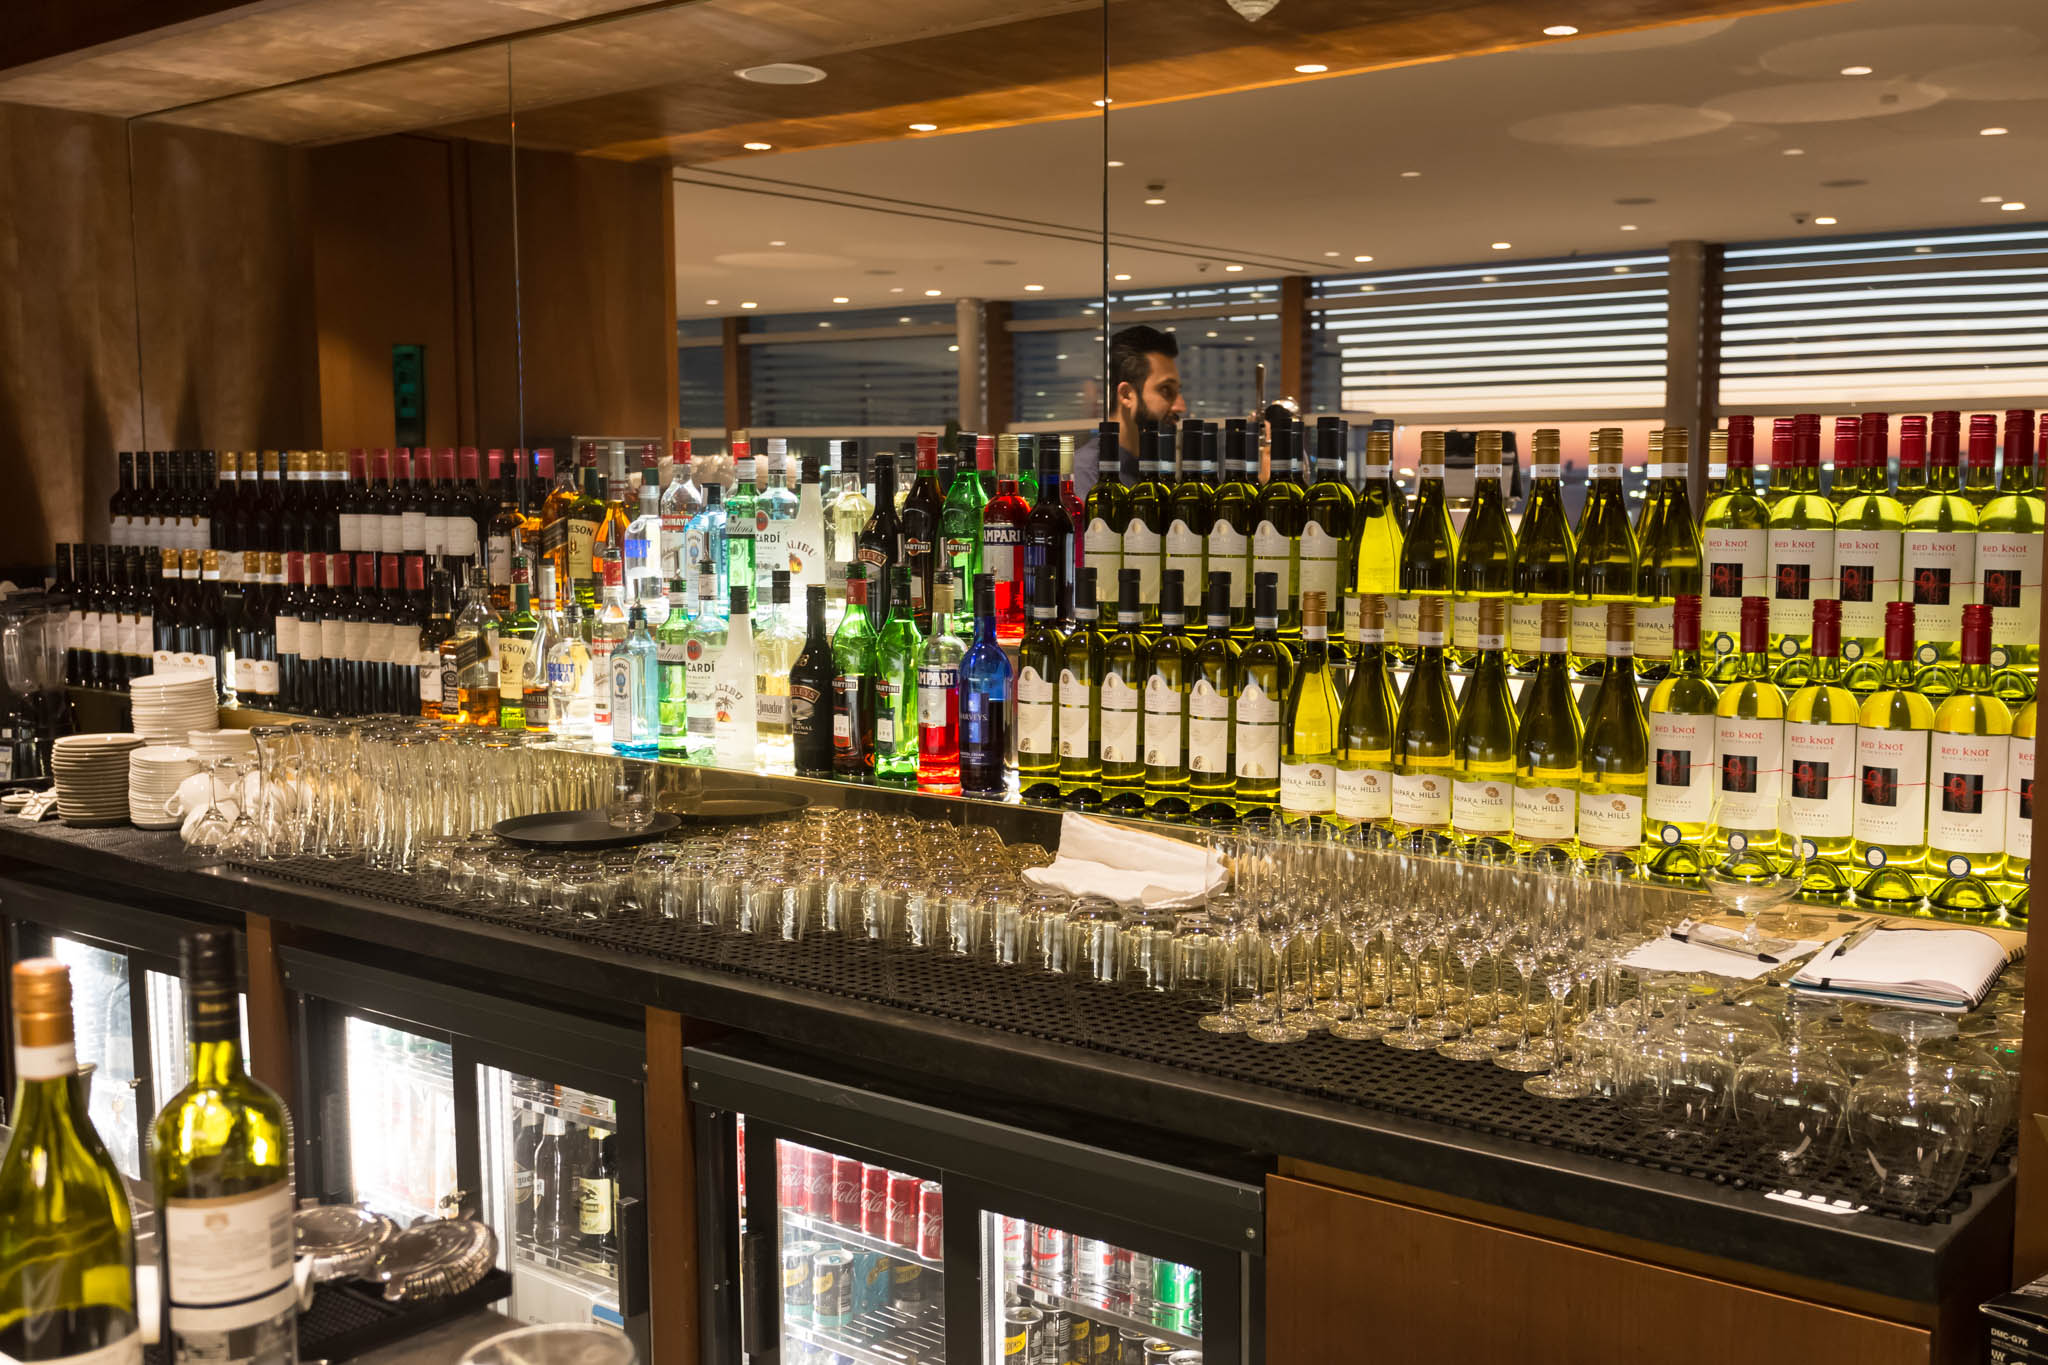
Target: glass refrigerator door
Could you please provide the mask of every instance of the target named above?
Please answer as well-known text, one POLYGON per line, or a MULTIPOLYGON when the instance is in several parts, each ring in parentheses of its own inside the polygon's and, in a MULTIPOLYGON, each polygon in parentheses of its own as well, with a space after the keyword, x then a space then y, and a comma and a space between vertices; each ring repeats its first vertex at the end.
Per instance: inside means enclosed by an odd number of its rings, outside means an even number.
POLYGON ((91 1066, 88 1109, 93 1125, 124 1175, 141 1179, 141 1135, 128 958, 122 955, 57 935, 51 937, 52 954, 70 968, 77 1055, 80 1066, 91 1066))
POLYGON ((477 1069, 484 1192, 482 1212, 486 1222, 500 1230, 500 1263, 514 1276, 509 1313, 528 1324, 598 1320, 620 1327, 621 1219, 617 1105, 612 1099, 480 1064, 477 1069))
POLYGON ((945 1330, 942 1192, 937 1182, 780 1138, 775 1151, 781 1291, 781 1364, 850 1361, 862 1365, 936 1365, 945 1359, 945 1330))
POLYGON ((345 1025, 345 1084, 350 1178, 354 1200, 403 1222, 441 1212, 440 1202, 459 1190, 452 1045, 446 1042, 413 1034, 350 1014, 345 1025))
POLYGON ((984 1360, 991 1365, 1198 1365, 1202 1360, 1202 1274, 1194 1268, 991 1210, 980 1214, 984 1360))
MULTIPOLYGON (((159 1109, 189 1082, 190 1076, 182 980, 177 976, 145 969, 144 973, 148 1010, 148 1035, 154 1098, 159 1109)), ((238 996, 242 1053, 246 1063, 249 1055, 247 995, 238 996)))

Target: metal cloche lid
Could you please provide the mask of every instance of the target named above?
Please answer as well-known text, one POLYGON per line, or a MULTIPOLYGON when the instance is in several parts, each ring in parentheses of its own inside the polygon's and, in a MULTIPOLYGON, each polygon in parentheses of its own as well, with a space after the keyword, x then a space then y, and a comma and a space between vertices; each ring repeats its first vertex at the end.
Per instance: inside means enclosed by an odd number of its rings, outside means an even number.
POLYGON ((357 1277, 369 1269, 384 1245, 399 1234, 394 1220, 360 1207, 345 1205, 313 1205, 296 1211, 293 1220, 297 1254, 311 1260, 313 1277, 318 1282, 357 1277))
POLYGON ((381 1247, 369 1277, 385 1285, 384 1298, 396 1302, 454 1295, 474 1285, 489 1271, 496 1257, 496 1236, 486 1224, 468 1219, 422 1220, 381 1247))

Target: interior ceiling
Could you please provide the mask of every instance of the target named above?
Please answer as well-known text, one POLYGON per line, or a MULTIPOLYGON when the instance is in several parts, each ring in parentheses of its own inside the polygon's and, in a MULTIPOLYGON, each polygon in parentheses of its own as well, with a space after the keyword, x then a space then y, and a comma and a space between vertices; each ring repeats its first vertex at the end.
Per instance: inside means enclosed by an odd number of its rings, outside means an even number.
MULTIPOLYGON (((1935 23, 1924 0, 1854 0, 1840 4, 1554 43, 1447 62, 1304 80, 1204 98, 1128 106, 1120 72, 1112 81, 1108 180, 1115 289, 1643 249, 1686 238, 1725 242, 2048 219, 2048 7, 2036 0, 1946 0, 1935 23)), ((1090 296, 1100 293, 1101 128, 1094 118, 720 159, 677 169, 678 308, 683 315, 816 311, 972 297, 1090 296)), ((1575 21, 1571 0, 1556 0, 1539 18, 1575 21)))

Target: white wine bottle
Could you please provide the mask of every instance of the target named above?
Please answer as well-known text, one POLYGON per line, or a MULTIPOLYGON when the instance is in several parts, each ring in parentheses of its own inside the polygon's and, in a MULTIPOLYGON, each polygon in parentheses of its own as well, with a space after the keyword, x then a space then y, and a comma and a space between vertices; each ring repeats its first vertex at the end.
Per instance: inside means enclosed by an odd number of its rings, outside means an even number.
POLYGON ((1900 503, 1887 492, 1888 437, 1886 413, 1873 412, 1837 420, 1835 443, 1838 470, 1845 458, 1853 462, 1864 475, 1838 508, 1835 541, 1836 572, 1842 611, 1842 658, 1847 665, 1859 664, 1881 648, 1887 606, 1900 597, 1900 569, 1905 513, 1900 503))
POLYGON ((1963 607, 1956 692, 1937 708, 1934 720, 1928 796, 1929 871, 1947 878, 1930 893, 1929 903, 1937 912, 1974 919, 1997 915, 2001 906, 1985 880, 2003 873, 2012 715, 2008 705, 1993 692, 1989 662, 1991 618, 1988 606, 1972 604, 1963 607))
POLYGON ((1350 555, 1358 509, 1356 493, 1344 481, 1344 427, 1340 418, 1328 416, 1319 419, 1316 428, 1316 481, 1307 489, 1298 558, 1301 596, 1315 591, 1324 594, 1326 627, 1332 638, 1341 638, 1343 590, 1352 580, 1350 555))
POLYGON ((1769 520, 1769 572, 1771 580, 1770 649, 1781 659, 1794 659, 1806 650, 1811 631, 1811 602, 1837 596, 1834 565, 1835 508, 1818 489, 1817 416, 1804 415, 1777 419, 1774 425, 1771 479, 1774 493, 1769 520))
POLYGON ((1143 628, 1145 571, 1133 562, 1126 533, 1126 563, 1119 572, 1116 629, 1105 645, 1098 692, 1101 783, 1105 790, 1141 787, 1145 770, 1141 729, 1141 691, 1149 664, 1143 628))
POLYGON ((1187 760, 1187 704, 1195 651, 1185 634, 1184 569, 1171 565, 1161 573, 1160 627, 1147 652, 1147 669, 1142 691, 1142 727, 1146 787, 1153 792, 1178 796, 1186 791, 1189 779, 1187 760))
POLYGON ((293 1281, 291 1126, 280 1097, 246 1073, 241 1055, 235 941, 231 931, 205 930, 187 936, 182 946, 190 1081, 158 1112, 151 1139, 163 1268, 165 1338, 172 1363, 246 1362, 250 1365, 295 1365, 297 1301, 293 1281))
POLYGON ((1550 599, 1541 604, 1536 674, 1524 685, 1517 724, 1513 834, 1516 851, 1527 853, 1554 848, 1568 857, 1577 833, 1577 807, 1583 727, 1570 676, 1569 641, 1572 607, 1568 600, 1550 599))
MULTIPOLYGON (((1377 595, 1391 602, 1398 591, 1403 535, 1393 504, 1391 487, 1392 433, 1375 429, 1367 434, 1364 476, 1355 514, 1355 547, 1352 586, 1358 596, 1377 595)), ((1355 630, 1363 608, 1355 602, 1346 608, 1347 626, 1355 630)), ((1212 536, 1211 555, 1215 554, 1212 536)))
POLYGON ((1645 803, 1646 851, 1652 877, 1686 881, 1699 873, 1695 848, 1711 816, 1713 799, 1715 712, 1719 694, 1714 684, 1705 677, 1701 649, 1701 597, 1689 594, 1677 597, 1673 614, 1673 655, 1671 671, 1654 687, 1647 702, 1650 768, 1645 803))
MULTIPOLYGON (((1957 441, 1961 414, 1937 411, 1933 417, 1929 449, 1929 491, 1908 510, 1904 536, 1901 572, 1905 591, 1914 605, 1919 642, 1915 661, 1924 667, 1958 661, 1963 608, 1976 601, 1976 559, 1977 511, 1959 488, 1957 441)), ((1995 416, 1982 414, 1971 417, 1971 461, 1989 461, 1996 438, 1995 416)))
POLYGON ((1458 714, 1449 684, 1446 657, 1447 595, 1425 596, 1418 601, 1413 671, 1403 692, 1394 728, 1392 822, 1397 834, 1428 850, 1445 848, 1450 833, 1454 760, 1452 746, 1458 714))
MULTIPOLYGON (((2034 780, 2037 757, 2036 738, 2037 700, 2029 699, 2015 716, 2010 737, 2008 768, 2009 797, 2005 825, 2006 855, 2004 878, 2024 895, 2029 882, 2031 862, 2034 780)), ((2023 912, 2013 918, 2024 919, 2023 912)))
POLYGON ((1710 676, 1718 682, 1734 678, 1739 666, 1740 604, 1744 597, 1767 593, 1769 530, 1769 509, 1754 490, 1753 417, 1730 416, 1726 432, 1714 435, 1725 442, 1726 474, 1722 490, 1710 501, 1702 518, 1703 555, 1705 563, 1702 609, 1702 646, 1710 676))
POLYGON ((1475 433, 1474 500, 1459 539, 1454 580, 1452 656, 1457 663, 1471 662, 1478 652, 1480 603, 1487 600, 1505 600, 1513 587, 1515 544, 1506 513, 1502 473, 1502 432, 1490 430, 1475 433))
MULTIPOLYGON (((1754 596, 1743 601, 1740 632, 1741 669, 1736 679, 1723 688, 1716 705, 1715 743, 1721 827, 1749 835, 1752 842, 1775 848, 1778 838, 1778 808, 1781 789, 1784 695, 1769 676, 1769 645, 1772 602, 1754 596)), ((1803 638, 1810 630, 1810 616, 1804 618, 1803 638)))
POLYGON ((1321 589, 1309 589, 1302 595, 1302 636, 1299 659, 1288 695, 1282 734, 1280 803, 1283 819, 1291 821, 1335 815, 1335 785, 1341 702, 1331 674, 1325 604, 1329 599, 1321 589))
MULTIPOLYGON (((2044 556, 2044 499, 2037 480, 2037 458, 2031 446, 2035 415, 2026 409, 2007 412, 1999 493, 1980 511, 1976 553, 1980 600, 1993 608, 1993 669, 2012 667, 2037 670, 2039 654, 2039 618, 2044 556)), ((2042 444, 2048 451, 2048 422, 2042 423, 2042 444)))
POLYGON ((1847 893, 1855 819, 1856 774, 1860 704, 1841 682, 1842 603, 1828 598, 1814 603, 1812 636, 1813 672, 1810 681, 1795 692, 1787 704, 1783 733, 1786 793, 1791 823, 1789 833, 1808 842, 1809 871, 1804 892, 1815 899, 1837 899, 1847 893))
POLYGON ((1458 703, 1457 721, 1453 731, 1452 832, 1459 845, 1492 853, 1506 852, 1512 840, 1516 760, 1516 718, 1509 690, 1506 657, 1507 610, 1504 598, 1489 596, 1474 603, 1477 616, 1472 644, 1474 665, 1458 703))
POLYGON ((1648 776, 1647 727, 1634 671, 1632 602, 1609 602, 1605 667, 1588 713, 1581 748, 1581 783, 1578 816, 1578 843, 1589 864, 1634 875, 1640 860, 1648 776))
POLYGON ((134 1284, 134 1242, 126 1188, 81 1102, 68 967, 50 958, 18 962, 11 972, 16 1088, 11 1116, 13 1132, 0 1163, 0 1360, 23 1363, 63 1361, 94 1365, 139 1365, 143 1357, 134 1284))
POLYGON ((1926 864, 1927 775, 1935 706, 1914 684, 1915 625, 1913 604, 1896 600, 1886 606, 1884 685, 1861 704, 1857 737, 1857 782, 1853 858, 1863 870, 1857 892, 1858 901, 1882 908, 1906 910, 1919 906, 1923 893, 1914 875, 1926 864))
POLYGON ((1340 734, 1342 749, 1336 778, 1335 813, 1340 819, 1384 829, 1392 815, 1392 752, 1396 702, 1390 679, 1385 644, 1385 595, 1370 593, 1360 596, 1358 611, 1352 623, 1353 672, 1341 719, 1340 734))
POLYGON ((1444 484, 1444 432, 1424 431, 1421 436, 1420 489, 1416 507, 1403 535, 1398 577, 1399 589, 1394 632, 1397 651, 1405 657, 1415 654, 1419 605, 1425 600, 1438 600, 1448 609, 1456 573, 1457 540, 1449 517, 1444 484))
POLYGON ((1573 576, 1572 655, 1581 675, 1597 676, 1603 668, 1607 639, 1608 604, 1633 601, 1639 551, 1624 498, 1623 436, 1619 428, 1603 428, 1595 433, 1588 496, 1576 531, 1573 576))
POLYGON ((1279 799, 1283 710, 1292 685, 1293 655, 1278 638, 1279 580, 1274 573, 1255 573, 1253 638, 1240 653, 1237 669, 1238 687, 1234 712, 1233 748, 1236 800, 1250 805, 1274 806, 1279 799))
POLYGON ((1017 770, 1024 788, 1056 780, 1060 764, 1057 742, 1057 686, 1063 663, 1064 640, 1054 623, 1058 613, 1058 580, 1055 568, 1041 567, 1034 578, 1029 628, 1019 645, 1014 728, 1017 770))
POLYGON ((1658 516, 1645 516, 1646 534, 1641 538, 1636 586, 1635 636, 1638 674, 1650 682, 1663 678, 1672 665, 1674 600, 1680 595, 1701 592, 1703 550, 1689 495, 1689 432, 1683 427, 1670 427, 1662 433, 1663 464, 1654 470, 1653 496, 1658 497, 1658 516))
POLYGON ((1240 648, 1232 636, 1235 597, 1233 573, 1225 570, 1211 570, 1208 581, 1204 637, 1195 648, 1189 681, 1187 738, 1190 797, 1226 802, 1236 789, 1231 745, 1240 648))
POLYGON ((1099 626, 1096 567, 1090 563, 1077 571, 1074 611, 1077 623, 1064 642, 1057 691, 1057 741, 1059 752, 1058 776, 1060 783, 1093 786, 1101 776, 1100 735, 1100 687, 1108 636, 1099 626))
POLYGON ((1516 539, 1512 564, 1511 659, 1519 669, 1533 666, 1542 649, 1542 606, 1549 601, 1570 603, 1574 554, 1573 534, 1562 503, 1559 431, 1547 427, 1534 432, 1530 487, 1516 539))

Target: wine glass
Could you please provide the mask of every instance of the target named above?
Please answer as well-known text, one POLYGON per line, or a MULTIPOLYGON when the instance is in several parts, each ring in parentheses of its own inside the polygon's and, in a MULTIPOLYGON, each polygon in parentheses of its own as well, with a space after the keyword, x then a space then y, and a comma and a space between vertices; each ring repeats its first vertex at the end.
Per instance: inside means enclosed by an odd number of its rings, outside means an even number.
POLYGON ((1465 979, 1464 1030, 1460 1037, 1448 1039, 1437 1048, 1438 1054, 1454 1060, 1473 1061, 1490 1059, 1501 1045, 1490 1030, 1482 1031, 1475 1016, 1480 994, 1477 988, 1477 965, 1489 953, 1492 941, 1492 923, 1496 910, 1492 873, 1496 870, 1490 853, 1476 848, 1464 870, 1465 891, 1459 902, 1451 907, 1452 918, 1448 928, 1449 953, 1458 960, 1465 979))
POLYGON ((1512 879, 1505 932, 1496 951, 1497 963, 1503 955, 1512 963, 1521 984, 1515 1045, 1493 1056, 1494 1064, 1512 1072, 1539 1072, 1550 1066, 1555 1055, 1547 1040, 1530 1038, 1533 987, 1544 942, 1541 921, 1541 907, 1551 875, 1532 857, 1520 863, 1512 879))
POLYGON ((1525 1091, 1544 1098, 1561 1099, 1583 1098, 1593 1091, 1592 1081, 1568 1054, 1562 1007, 1583 966, 1587 948, 1588 886, 1584 869, 1570 868, 1548 879, 1547 893, 1539 911, 1536 969, 1543 979, 1551 1007, 1550 1033, 1553 1062, 1548 1072, 1527 1077, 1522 1084, 1525 1091))
POLYGON ((1251 1021, 1245 1008, 1232 1002, 1232 988, 1241 966, 1238 960, 1256 894, 1257 876, 1250 840, 1240 837, 1228 837, 1216 841, 1231 884, 1208 902, 1211 918, 1224 942, 1223 979, 1219 1009, 1197 1019, 1198 1028, 1211 1033, 1244 1033, 1251 1021))
POLYGON ((1849 1092, 1848 1130, 1864 1188, 1874 1200, 1915 1213, 1930 1213, 1948 1202, 1965 1170, 1975 1133, 1972 1100, 1944 1076, 1939 1063, 1923 1054, 1923 1045, 1955 1035, 1954 1021, 1915 1011, 1885 1011, 1871 1017, 1871 1027, 1901 1038, 1905 1050, 1897 1062, 1872 1072, 1849 1092))
POLYGON ((1660 1026, 1654 1021, 1639 1034, 1634 1045, 1616 1059, 1616 1100, 1622 1112, 1633 1122, 1639 1134, 1656 1145, 1680 1152, 1696 1153, 1714 1146, 1725 1124, 1735 1069, 1705 1030, 1689 1022, 1695 990, 1682 988, 1670 1007, 1675 1013, 1660 1026))
POLYGON ((238 783, 239 769, 232 758, 216 757, 207 764, 209 804, 206 811, 195 825, 187 841, 191 848, 202 853, 224 853, 229 845, 232 823, 221 807, 220 786, 224 774, 230 783, 238 783))
POLYGON ((1759 933, 1759 917, 1797 895, 1805 880, 1811 843, 1789 833, 1790 803, 1745 793, 1721 793, 1715 797, 1700 843, 1701 883, 1719 914, 1739 914, 1745 921, 1742 944, 1760 953, 1768 948, 1759 933), (1778 824, 1767 823, 1775 811, 1778 824))
POLYGON ((1795 996, 1787 1003, 1792 1017, 1786 1041, 1751 1055, 1735 1072, 1731 1097, 1733 1126, 1745 1145, 1765 1157, 1787 1182, 1798 1182, 1828 1169, 1837 1156, 1852 1081, 1825 1049, 1810 1044, 1810 1031, 1829 1003, 1795 996))

